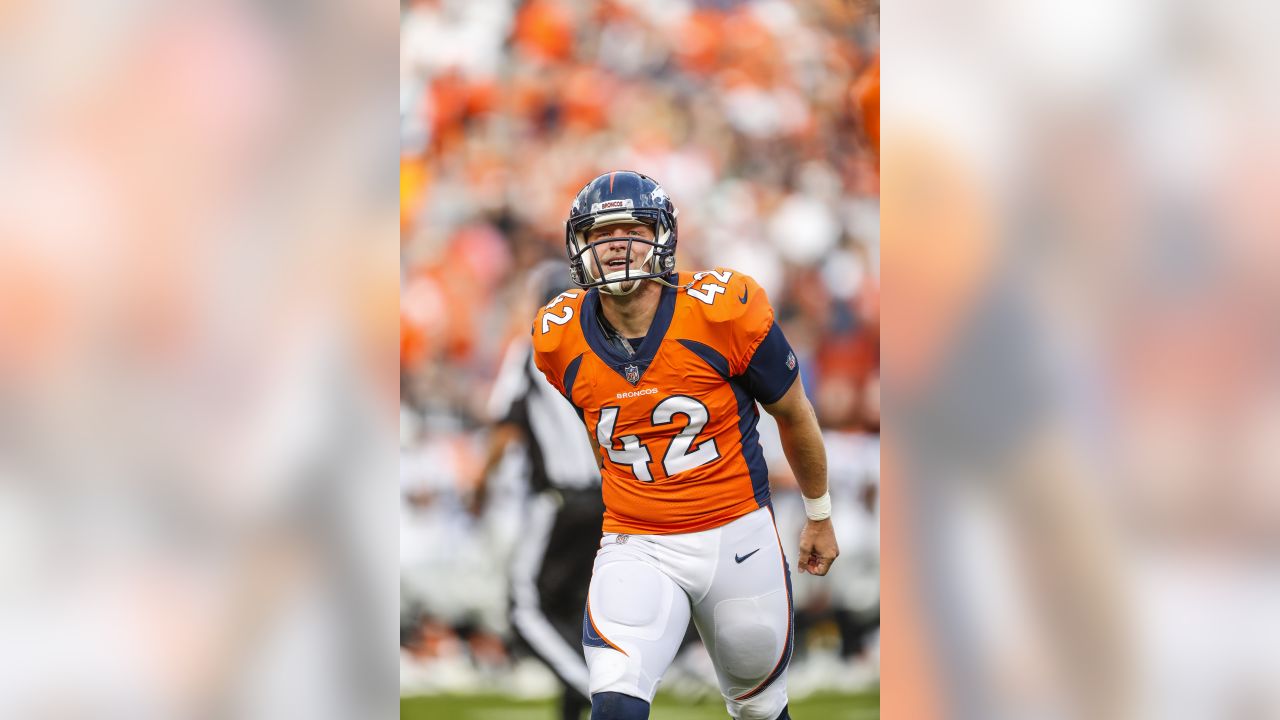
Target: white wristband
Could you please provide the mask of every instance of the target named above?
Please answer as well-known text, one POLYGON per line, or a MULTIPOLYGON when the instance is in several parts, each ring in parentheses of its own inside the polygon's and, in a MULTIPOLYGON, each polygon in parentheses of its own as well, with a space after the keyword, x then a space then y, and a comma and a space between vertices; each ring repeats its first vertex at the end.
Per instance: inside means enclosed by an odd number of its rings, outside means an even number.
POLYGON ((825 492, 821 497, 815 499, 811 499, 802 495, 806 514, 809 520, 815 521, 828 519, 831 515, 831 501, 829 492, 825 492))

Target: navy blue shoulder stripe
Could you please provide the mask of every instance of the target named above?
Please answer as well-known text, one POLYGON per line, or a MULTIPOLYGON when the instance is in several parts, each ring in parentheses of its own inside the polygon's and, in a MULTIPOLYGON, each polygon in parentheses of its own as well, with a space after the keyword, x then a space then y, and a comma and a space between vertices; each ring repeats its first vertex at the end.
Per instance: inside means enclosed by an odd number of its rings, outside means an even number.
POLYGON ((582 359, 584 354, 580 354, 568 364, 562 379, 562 385, 564 388, 565 396, 572 403, 573 386, 576 381, 576 377, 579 371, 582 359))
POLYGON ((720 352, 709 346, 698 341, 682 338, 677 341, 702 359, 723 378, 729 379, 729 364, 727 360, 720 352))

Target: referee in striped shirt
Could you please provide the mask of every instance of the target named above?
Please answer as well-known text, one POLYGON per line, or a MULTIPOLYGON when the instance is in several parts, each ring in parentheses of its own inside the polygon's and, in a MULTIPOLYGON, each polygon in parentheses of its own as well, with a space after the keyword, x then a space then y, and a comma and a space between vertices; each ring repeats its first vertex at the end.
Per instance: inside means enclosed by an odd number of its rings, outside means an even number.
MULTIPOLYGON (((531 344, 523 335, 508 348, 488 405, 492 424, 489 447, 472 510, 478 513, 484 503, 486 480, 498 465, 510 443, 521 441, 526 449, 529 469, 529 494, 522 539, 513 555, 511 570, 511 623, 519 638, 557 675, 563 686, 561 720, 580 720, 583 711, 590 709, 588 673, 581 644, 583 611, 602 528, 603 507, 598 463, 575 409, 547 381, 534 364, 531 344)), ((536 267, 529 280, 544 304, 570 286, 563 263, 553 261, 536 267)))

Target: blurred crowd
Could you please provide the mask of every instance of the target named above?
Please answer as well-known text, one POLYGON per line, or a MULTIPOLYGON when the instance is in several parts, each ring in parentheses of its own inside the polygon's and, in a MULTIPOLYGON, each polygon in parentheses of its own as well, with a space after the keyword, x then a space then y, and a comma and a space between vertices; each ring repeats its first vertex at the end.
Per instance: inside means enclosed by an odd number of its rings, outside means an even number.
POLYGON ((1280 59, 1273 42, 1278 7, 1253 3, 1033 3, 1003 0, 948 13, 929 1, 904 0, 885 21, 886 54, 894 57, 886 82, 883 204, 891 337, 884 352, 893 421, 886 446, 884 603, 890 607, 884 633, 898 667, 886 662, 883 687, 886 717, 1280 718, 1280 572, 1275 561, 1280 533, 1280 361, 1280 247, 1272 182, 1280 169, 1280 115, 1272 93, 1280 59))
POLYGON ((394 668, 396 537, 388 516, 396 508, 394 362, 396 116, 392 113, 395 16, 366 2, 263 3, 247 0, 102 4, 56 1, 8 6, 0 19, 5 78, 0 87, 0 407, 0 717, 391 717, 394 668))
MULTIPOLYGON (((402 691, 478 687, 500 672, 512 688, 548 686, 512 652, 506 620, 505 564, 519 524, 523 479, 517 452, 490 479, 488 509, 478 518, 466 512, 483 459, 487 399, 504 352, 512 338, 527 332, 536 306, 523 280, 540 261, 564 258, 564 222, 571 199, 585 182, 608 169, 632 169, 659 179, 679 209, 679 270, 727 267, 752 275, 768 293, 802 367, 804 383, 826 435, 843 556, 824 581, 796 575, 799 641, 793 686, 863 688, 878 678, 879 556, 879 343, 878 10, 870 4, 833 0, 796 4, 781 1, 412 0, 401 4, 401 441, 402 691)), ((776 440, 762 428, 784 539, 794 546, 803 509, 776 440)), ((708 668, 695 657, 687 662, 694 677, 708 668)))

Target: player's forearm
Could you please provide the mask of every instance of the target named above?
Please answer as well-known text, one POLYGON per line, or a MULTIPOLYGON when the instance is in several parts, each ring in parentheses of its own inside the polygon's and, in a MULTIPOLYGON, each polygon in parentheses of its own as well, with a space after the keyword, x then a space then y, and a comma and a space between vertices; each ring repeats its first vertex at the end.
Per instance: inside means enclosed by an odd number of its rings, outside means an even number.
POLYGON ((808 498, 818 498, 824 495, 828 490, 826 453, 820 429, 812 409, 806 401, 805 408, 808 412, 797 413, 798 417, 777 416, 779 434, 782 448, 803 495, 808 498))
POLYGON ((785 456, 804 496, 811 499, 820 498, 827 492, 827 466, 825 448, 815 412, 804 391, 802 383, 798 377, 784 395, 775 402, 764 406, 777 422, 780 440, 785 456))
POLYGON ((488 477, 494 472, 501 462, 509 445, 520 438, 523 432, 513 423, 503 422, 497 424, 491 429, 485 459, 481 469, 474 480, 475 485, 471 490, 474 495, 477 512, 483 505, 487 496, 488 477))
POLYGON ((481 473, 484 477, 493 472, 501 462, 509 445, 520 438, 522 434, 520 428, 512 423, 505 422, 494 425, 491 429, 485 458, 481 473))
POLYGON ((827 464, 824 443, 815 412, 804 391, 798 377, 781 399, 763 407, 776 419, 782 448, 803 495, 807 498, 814 499, 823 497, 827 491, 827 464))

